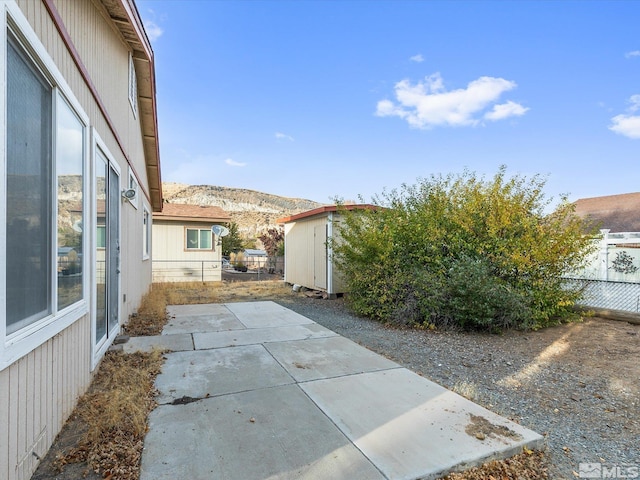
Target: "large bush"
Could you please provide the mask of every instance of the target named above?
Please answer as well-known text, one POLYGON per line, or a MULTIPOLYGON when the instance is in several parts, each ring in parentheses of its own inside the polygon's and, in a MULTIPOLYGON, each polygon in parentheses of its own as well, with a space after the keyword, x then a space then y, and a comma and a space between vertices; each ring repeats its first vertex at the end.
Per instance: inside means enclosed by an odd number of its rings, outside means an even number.
POLYGON ((335 258, 344 273, 349 292, 348 301, 355 312, 381 320, 406 324, 455 325, 474 329, 537 328, 549 325, 569 316, 581 292, 562 283, 560 274, 580 267, 592 243, 584 234, 584 224, 573 212, 573 207, 564 198, 551 214, 545 211, 550 205, 543 192, 545 180, 538 176, 528 179, 517 175, 508 178, 503 166, 490 181, 468 171, 458 176, 432 176, 375 198, 376 210, 344 210, 338 227, 341 240, 332 245, 335 258))

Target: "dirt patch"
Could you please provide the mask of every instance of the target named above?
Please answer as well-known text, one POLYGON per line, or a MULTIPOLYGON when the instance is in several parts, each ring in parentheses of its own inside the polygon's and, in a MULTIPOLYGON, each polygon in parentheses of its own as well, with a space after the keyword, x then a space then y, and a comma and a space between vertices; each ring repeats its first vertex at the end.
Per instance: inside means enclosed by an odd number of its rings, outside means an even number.
POLYGON ((465 430, 468 435, 476 438, 481 441, 486 439, 488 437, 502 437, 514 439, 519 439, 523 437, 504 426, 492 424, 489 420, 484 417, 470 414, 470 421, 465 430))

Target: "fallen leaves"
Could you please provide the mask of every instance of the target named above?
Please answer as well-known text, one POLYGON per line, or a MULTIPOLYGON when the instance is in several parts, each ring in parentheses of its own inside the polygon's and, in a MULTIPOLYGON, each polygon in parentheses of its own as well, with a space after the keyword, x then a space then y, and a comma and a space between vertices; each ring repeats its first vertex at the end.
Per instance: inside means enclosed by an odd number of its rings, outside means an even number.
POLYGON ((525 448, 522 453, 505 460, 495 460, 459 473, 452 473, 443 478, 443 480, 536 480, 549 478, 547 463, 543 453, 525 448))

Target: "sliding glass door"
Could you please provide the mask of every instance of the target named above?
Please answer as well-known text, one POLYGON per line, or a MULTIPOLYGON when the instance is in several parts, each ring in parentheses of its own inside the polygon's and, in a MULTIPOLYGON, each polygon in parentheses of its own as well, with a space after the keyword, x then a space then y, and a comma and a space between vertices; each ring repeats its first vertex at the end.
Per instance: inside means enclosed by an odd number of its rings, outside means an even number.
POLYGON ((110 163, 101 150, 97 147, 96 164, 96 269, 96 291, 95 342, 97 346, 103 344, 116 333, 119 319, 120 227, 120 181, 119 174, 110 163))

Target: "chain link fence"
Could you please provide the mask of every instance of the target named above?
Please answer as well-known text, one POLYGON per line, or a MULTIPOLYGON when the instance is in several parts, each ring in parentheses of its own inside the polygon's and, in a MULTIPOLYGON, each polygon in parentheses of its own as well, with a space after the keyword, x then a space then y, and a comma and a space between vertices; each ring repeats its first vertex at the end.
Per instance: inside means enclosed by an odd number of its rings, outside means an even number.
POLYGON ((577 284, 583 289, 583 295, 579 304, 585 307, 599 308, 610 310, 616 310, 634 313, 640 313, 640 283, 608 281, 603 280, 583 279, 576 279, 574 278, 565 280, 573 286, 577 284))
POLYGON ((282 273, 284 269, 284 257, 269 258, 265 257, 258 257, 254 258, 245 258, 235 266, 227 260, 152 260, 152 278, 154 283, 175 282, 213 282, 222 280, 223 276, 228 277, 234 275, 254 275, 256 280, 268 279, 272 273, 282 273))

